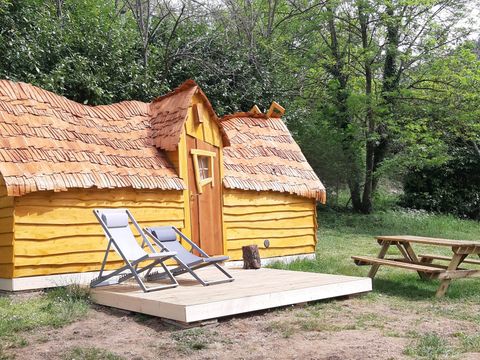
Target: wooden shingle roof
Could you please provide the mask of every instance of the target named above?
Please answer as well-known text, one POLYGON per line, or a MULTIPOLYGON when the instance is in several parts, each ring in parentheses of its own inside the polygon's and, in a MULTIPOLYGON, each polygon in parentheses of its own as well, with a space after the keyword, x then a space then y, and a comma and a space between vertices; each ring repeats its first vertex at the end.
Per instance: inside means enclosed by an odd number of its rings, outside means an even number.
POLYGON ((151 103, 127 101, 116 104, 91 107, 74 102, 29 84, 0 80, 0 173, 5 180, 8 196, 19 196, 37 191, 65 191, 71 188, 121 188, 179 190, 185 189, 185 184, 175 171, 164 150, 176 150, 194 96, 200 96, 213 120, 218 122, 224 145, 224 186, 233 189, 286 192, 325 201, 325 189, 307 162, 282 120, 278 118, 267 118, 263 114, 242 113, 231 115, 219 120, 205 95, 194 81, 189 80, 167 95, 157 98, 151 103))
POLYGON ((28 84, 1 80, 0 85, 0 171, 5 180, 8 195, 17 196, 40 190, 62 191, 71 188, 106 188, 129 187, 140 189, 183 189, 185 185, 175 172, 166 155, 153 146, 150 125, 150 104, 134 101, 127 101, 112 105, 91 107, 74 102, 62 97, 28 84))
POLYGON ((326 197, 325 188, 303 155, 298 145, 294 140, 286 126, 280 118, 267 118, 264 114, 239 113, 222 117, 221 124, 230 141, 230 146, 223 149, 224 169, 224 177, 223 181, 226 188, 247 190, 284 192, 317 199, 324 204, 326 197))

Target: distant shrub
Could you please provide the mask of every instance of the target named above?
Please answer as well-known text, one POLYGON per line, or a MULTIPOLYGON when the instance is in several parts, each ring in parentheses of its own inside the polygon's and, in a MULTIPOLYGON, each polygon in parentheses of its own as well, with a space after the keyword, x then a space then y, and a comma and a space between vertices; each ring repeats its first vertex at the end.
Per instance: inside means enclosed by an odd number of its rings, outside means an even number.
POLYGON ((438 212, 452 214, 457 216, 470 218, 480 220, 480 157, 467 147, 455 148, 452 159, 443 165, 415 170, 410 171, 404 178, 404 194, 401 199, 400 204, 405 207, 417 209, 424 209, 430 212, 438 212))

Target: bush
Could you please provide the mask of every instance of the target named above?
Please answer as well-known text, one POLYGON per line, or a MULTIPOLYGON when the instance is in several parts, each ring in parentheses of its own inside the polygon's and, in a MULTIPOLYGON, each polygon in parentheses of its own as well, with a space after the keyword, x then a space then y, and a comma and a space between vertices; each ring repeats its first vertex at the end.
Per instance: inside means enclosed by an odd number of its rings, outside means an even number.
POLYGON ((437 212, 453 214, 461 217, 465 217, 480 220, 480 157, 474 153, 472 149, 463 146, 455 149, 451 160, 440 166, 423 168, 423 169, 410 171, 404 178, 404 195, 401 200, 401 205, 405 207, 419 209, 424 209, 430 212, 437 212))

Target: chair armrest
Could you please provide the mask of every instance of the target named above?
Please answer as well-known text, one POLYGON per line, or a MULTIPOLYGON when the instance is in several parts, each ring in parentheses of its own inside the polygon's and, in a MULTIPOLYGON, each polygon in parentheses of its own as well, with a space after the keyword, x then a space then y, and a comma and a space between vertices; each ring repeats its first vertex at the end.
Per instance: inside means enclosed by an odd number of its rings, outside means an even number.
POLYGON ((210 256, 206 253, 197 245, 191 240, 176 228, 177 227, 172 227, 177 234, 189 244, 190 244, 192 248, 196 250, 203 256, 209 258, 210 256))

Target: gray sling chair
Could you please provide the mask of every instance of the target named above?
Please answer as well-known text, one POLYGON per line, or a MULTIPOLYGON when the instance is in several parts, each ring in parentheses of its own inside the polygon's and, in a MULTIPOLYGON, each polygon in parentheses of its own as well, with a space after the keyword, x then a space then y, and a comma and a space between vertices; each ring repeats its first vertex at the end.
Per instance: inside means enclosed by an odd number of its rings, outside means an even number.
POLYGON ((126 209, 94 209, 93 212, 101 225, 106 236, 109 241, 98 278, 92 280, 90 286, 94 287, 118 284, 133 277, 137 282, 144 292, 148 292, 170 288, 178 286, 178 283, 164 263, 168 259, 172 258, 177 253, 171 252, 157 251, 145 235, 140 227, 130 212, 126 209), (171 284, 151 287, 147 287, 142 280, 139 275, 146 271, 146 277, 156 265, 161 265, 164 271, 165 277, 170 279, 171 284), (124 261, 125 265, 111 273, 103 275, 104 270, 111 247, 119 254, 124 261), (142 246, 139 245, 129 225, 129 219, 142 238, 142 246), (152 261, 147 266, 139 267, 140 263, 146 261, 152 261), (146 244, 151 252, 149 254, 143 249, 146 244), (111 279, 117 275, 119 279, 111 279))
MULTIPOLYGON (((199 282, 204 286, 234 281, 234 279, 229 273, 218 264, 230 258, 227 256, 219 256, 211 257, 192 241, 175 227, 171 226, 163 226, 161 227, 152 227, 144 229, 146 234, 151 237, 156 244, 163 248, 164 251, 174 252, 178 253, 173 258, 179 265, 170 272, 175 276, 177 276, 188 272, 199 282), (194 271, 209 265, 213 265, 228 278, 226 279, 211 281, 205 281, 194 271), (192 250, 196 250, 202 256, 196 256, 185 248, 177 239, 177 235, 184 240, 191 246, 192 250)), ((165 272, 161 273, 149 273, 148 280, 156 280, 164 278, 169 275, 165 272)))

